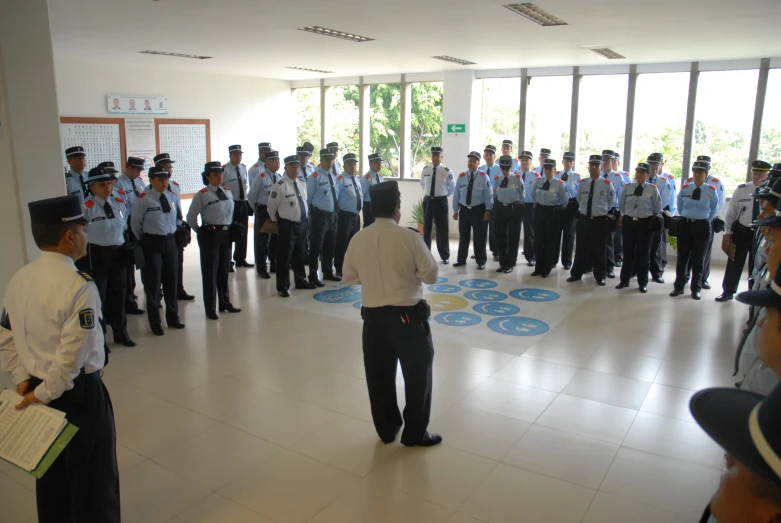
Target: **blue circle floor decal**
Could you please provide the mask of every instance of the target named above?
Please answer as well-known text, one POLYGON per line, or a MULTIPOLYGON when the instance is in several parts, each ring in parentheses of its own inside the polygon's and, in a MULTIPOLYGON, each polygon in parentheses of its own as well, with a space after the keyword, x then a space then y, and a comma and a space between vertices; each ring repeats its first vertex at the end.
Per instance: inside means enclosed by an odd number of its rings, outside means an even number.
POLYGON ((521 309, 514 305, 507 303, 492 303, 478 303, 472 308, 476 312, 492 316, 512 316, 520 313, 521 309))
POLYGON ((436 283, 439 284, 440 284, 448 282, 448 278, 439 276, 436 283))
POLYGON ((460 285, 467 288, 478 289, 487 289, 496 287, 499 284, 496 282, 491 280, 481 279, 467 279, 459 282, 459 286, 460 285))
POLYGON ((531 318, 514 316, 514 317, 495 318, 490 320, 486 325, 495 332, 502 334, 514 336, 534 336, 544 334, 549 330, 549 326, 544 322, 531 318))
POLYGON ((469 313, 457 312, 446 312, 437 315, 434 319, 439 323, 447 326, 466 327, 473 326, 481 323, 482 319, 477 315, 469 313))
POLYGON ((318 301, 331 304, 337 304, 350 303, 361 300, 361 295, 358 286, 349 286, 345 288, 322 291, 314 294, 313 298, 318 301))
POLYGON ((353 302, 353 307, 360 310, 362 307, 362 301, 358 301, 354 303, 353 302))
POLYGON ((517 289, 510 292, 511 297, 525 301, 542 302, 553 301, 559 299, 560 295, 552 291, 544 289, 528 288, 521 289, 517 289))
POLYGON ((496 302, 505 300, 508 298, 507 294, 501 292, 488 290, 472 290, 474 291, 469 291, 464 294, 465 298, 475 301, 486 302, 496 302))
POLYGON ((443 284, 436 284, 428 287, 428 291, 436 293, 456 293, 462 290, 461 288, 455 285, 443 284))

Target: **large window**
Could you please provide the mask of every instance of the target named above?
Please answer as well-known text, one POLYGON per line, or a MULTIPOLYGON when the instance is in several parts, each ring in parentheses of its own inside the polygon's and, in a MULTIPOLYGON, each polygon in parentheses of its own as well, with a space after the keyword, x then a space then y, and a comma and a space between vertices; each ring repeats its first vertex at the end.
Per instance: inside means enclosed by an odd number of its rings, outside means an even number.
POLYGON ((769 75, 763 116, 762 129, 759 150, 759 158, 771 163, 771 164, 781 162, 781 69, 771 69, 769 75))
POLYGON ((517 157, 518 151, 520 96, 520 78, 492 78, 483 80, 483 94, 481 147, 492 143, 499 149, 503 139, 511 139, 515 145, 514 153, 517 157))
POLYGON ((552 158, 557 160, 558 165, 561 165, 563 153, 569 150, 569 137, 571 113, 572 76, 553 76, 549 77, 535 77, 531 78, 527 95, 527 119, 525 139, 527 148, 537 155, 540 148, 547 148, 551 150, 552 158))
POLYGON ((637 81, 635 102, 631 166, 624 164, 624 169, 631 173, 638 162, 645 162, 651 153, 660 152, 665 155, 665 171, 680 179, 681 173, 690 73, 686 72, 673 73, 640 74, 637 81))
POLYGON ((321 136, 321 111, 320 88, 300 88, 293 91, 296 110, 296 129, 297 145, 300 145, 307 141, 313 144, 314 148, 312 160, 315 164, 319 163, 319 151, 322 143, 321 136))
POLYGON ((693 157, 700 155, 707 155, 712 157, 711 173, 722 180, 729 196, 738 184, 745 182, 756 97, 758 70, 740 70, 738 71, 724 71, 702 72, 699 77, 693 147, 693 157))
MULTIPOLYGON (((578 140, 577 165, 581 172, 587 172, 587 162, 589 154, 599 154, 602 150, 607 149, 623 152, 626 120, 626 110, 628 83, 628 75, 614 75, 584 76, 581 80, 578 109, 578 140)), ((631 170, 626 167, 622 170, 631 170)))
POLYGON ((431 146, 441 145, 442 135, 443 83, 439 82, 411 83, 411 122, 410 151, 410 176, 418 179, 429 158, 431 146))
POLYGON ((359 154, 360 139, 359 126, 359 87, 354 85, 336 86, 330 88, 330 103, 329 114, 326 120, 331 132, 329 141, 334 141, 338 143, 340 156, 349 153, 359 154))
POLYGON ((384 176, 399 177, 400 142, 401 138, 400 125, 401 97, 401 84, 376 84, 370 86, 370 150, 381 154, 385 161, 381 172, 384 176))

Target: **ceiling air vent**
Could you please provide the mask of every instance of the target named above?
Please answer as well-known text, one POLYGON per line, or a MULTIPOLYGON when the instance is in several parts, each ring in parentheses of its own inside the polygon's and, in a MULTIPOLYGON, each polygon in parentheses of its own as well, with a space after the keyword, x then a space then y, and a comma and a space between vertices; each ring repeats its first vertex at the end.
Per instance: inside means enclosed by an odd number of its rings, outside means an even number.
POLYGON ((504 5, 504 7, 538 24, 542 26, 559 26, 568 25, 566 22, 531 3, 522 3, 518 4, 512 4, 504 5))
POLYGON ((327 74, 332 74, 335 72, 331 71, 322 70, 307 68, 292 66, 288 66, 287 69, 299 70, 300 71, 313 72, 327 74))
POLYGON ((212 57, 208 56, 204 56, 185 54, 181 53, 167 52, 150 50, 146 50, 139 53, 144 54, 159 55, 166 56, 184 58, 196 59, 200 60, 211 59, 212 57))
POLYGON ((465 60, 448 56, 443 55, 441 56, 433 56, 432 58, 439 60, 455 63, 461 65, 475 65, 475 63, 470 61, 465 60))
POLYGON ((625 59, 626 57, 617 53, 609 48, 590 48, 590 50, 596 53, 605 58, 613 60, 614 59, 625 59))
POLYGON ((307 27, 299 28, 299 30, 332 37, 346 40, 359 43, 373 41, 374 39, 340 31, 324 28, 317 26, 309 26, 307 27))

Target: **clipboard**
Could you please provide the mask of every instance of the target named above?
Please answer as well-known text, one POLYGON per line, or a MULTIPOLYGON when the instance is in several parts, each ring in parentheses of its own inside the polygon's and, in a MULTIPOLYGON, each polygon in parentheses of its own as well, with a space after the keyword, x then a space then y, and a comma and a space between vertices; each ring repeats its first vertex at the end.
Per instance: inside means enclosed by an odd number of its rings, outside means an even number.
POLYGON ((266 219, 263 225, 260 230, 261 233, 272 234, 278 234, 278 226, 276 222, 270 219, 266 219))

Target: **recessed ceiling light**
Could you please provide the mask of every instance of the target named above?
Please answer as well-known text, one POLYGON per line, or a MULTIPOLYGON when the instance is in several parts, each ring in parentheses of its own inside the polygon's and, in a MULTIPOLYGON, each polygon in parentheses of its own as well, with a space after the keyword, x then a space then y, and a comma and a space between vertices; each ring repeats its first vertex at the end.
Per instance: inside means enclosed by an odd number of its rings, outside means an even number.
POLYGON ((317 26, 309 26, 307 27, 299 28, 299 30, 346 40, 359 43, 373 41, 374 39, 340 31, 324 28, 317 26))
POLYGON ((289 69, 304 71, 328 74, 332 74, 335 72, 331 71, 322 70, 307 68, 291 66, 285 67, 289 69))
POLYGON ((475 63, 470 61, 465 60, 444 55, 439 56, 433 56, 432 58, 444 61, 455 63, 462 65, 475 65, 475 63))
POLYGON ((538 24, 542 26, 557 26, 568 25, 566 22, 531 3, 522 3, 518 4, 512 4, 504 5, 504 7, 538 24))
POLYGON ((605 58, 610 59, 625 59, 626 57, 617 53, 609 48, 590 48, 590 50, 596 53, 605 58))
POLYGON ((169 52, 157 51, 150 50, 146 50, 139 53, 143 54, 160 55, 165 56, 185 58, 197 59, 201 60, 210 59, 213 57, 186 54, 169 52))

